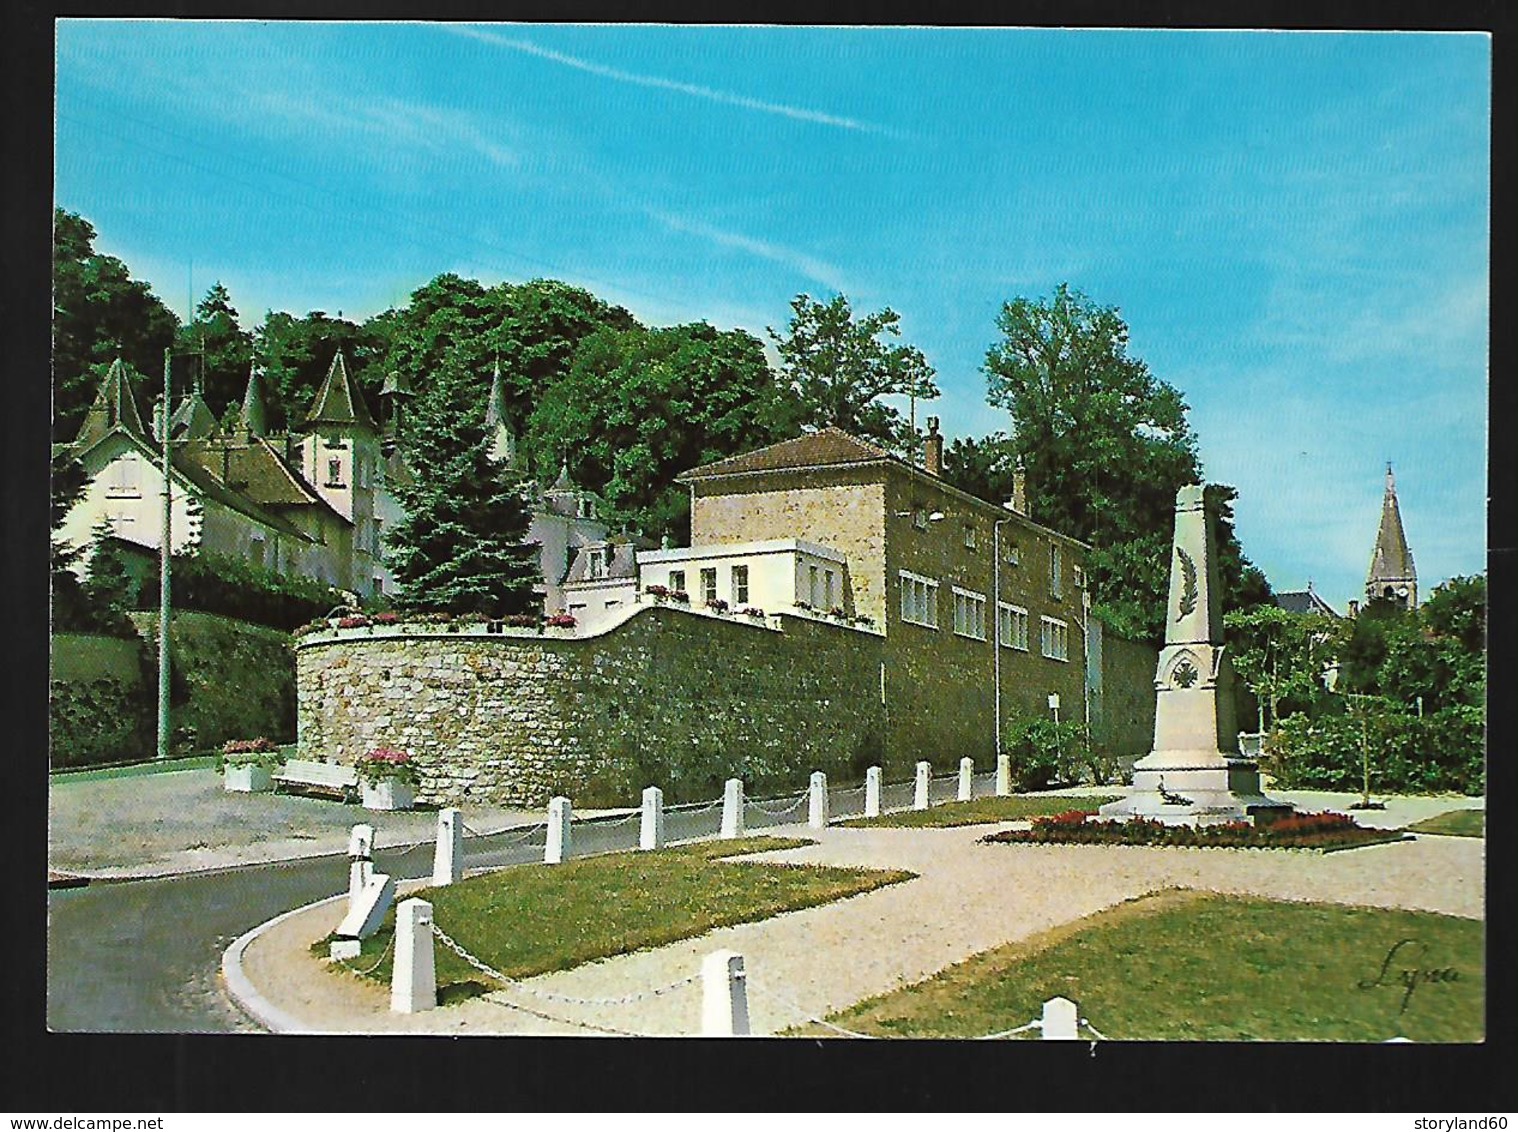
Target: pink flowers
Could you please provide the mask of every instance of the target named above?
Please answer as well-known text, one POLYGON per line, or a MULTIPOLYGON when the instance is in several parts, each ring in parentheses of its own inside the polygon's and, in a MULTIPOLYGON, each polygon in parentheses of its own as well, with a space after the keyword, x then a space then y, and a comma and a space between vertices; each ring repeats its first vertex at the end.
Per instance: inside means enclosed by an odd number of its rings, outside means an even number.
POLYGON ((399 765, 409 763, 411 758, 406 752, 390 748, 382 748, 373 749, 365 756, 368 761, 388 765, 399 765))
POLYGON ((578 624, 576 619, 573 615, 566 613, 559 613, 547 618, 545 624, 550 627, 557 628, 574 628, 578 624))
POLYGON ((353 615, 340 618, 337 624, 337 628, 342 629, 350 629, 368 626, 370 622, 366 616, 360 615, 353 615))

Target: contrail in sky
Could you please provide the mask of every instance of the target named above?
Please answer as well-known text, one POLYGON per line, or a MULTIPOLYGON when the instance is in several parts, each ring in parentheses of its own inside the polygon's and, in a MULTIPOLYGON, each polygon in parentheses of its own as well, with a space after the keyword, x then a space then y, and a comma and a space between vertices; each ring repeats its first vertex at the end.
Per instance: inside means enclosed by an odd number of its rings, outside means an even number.
POLYGON ((446 31, 551 61, 611 80, 684 94, 734 106, 843 129, 888 134, 893 132, 879 125, 799 107, 765 101, 693 84, 611 68, 520 40, 465 26, 443 25, 446 31))

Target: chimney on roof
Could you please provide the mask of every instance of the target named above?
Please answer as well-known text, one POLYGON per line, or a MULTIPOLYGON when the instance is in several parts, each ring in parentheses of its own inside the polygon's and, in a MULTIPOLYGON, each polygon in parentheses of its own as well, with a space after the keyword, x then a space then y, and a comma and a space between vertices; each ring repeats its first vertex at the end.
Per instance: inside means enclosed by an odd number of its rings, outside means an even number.
POLYGON ((1013 472, 1012 483, 1012 497, 1008 504, 1011 510, 1022 515, 1027 515, 1026 484, 1026 474, 1023 462, 1020 458, 1013 472))
POLYGON ((928 432, 924 441, 924 468, 930 475, 941 477, 943 473, 943 438, 938 432, 939 418, 935 416, 927 419, 928 432))

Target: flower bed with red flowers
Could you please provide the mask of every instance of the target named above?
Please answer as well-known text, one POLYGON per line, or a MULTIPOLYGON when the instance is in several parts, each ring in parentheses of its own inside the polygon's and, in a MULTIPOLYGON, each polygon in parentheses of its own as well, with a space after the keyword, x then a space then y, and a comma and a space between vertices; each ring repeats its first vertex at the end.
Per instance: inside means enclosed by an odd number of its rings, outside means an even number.
POLYGON ((1330 850, 1404 840, 1405 831, 1363 828, 1347 815, 1332 812, 1293 814, 1271 821, 1239 821, 1197 826, 1168 824, 1151 819, 1092 820, 1095 815, 1076 810, 1061 814, 1033 819, 1029 830, 1008 830, 985 836, 984 842, 1059 844, 1094 844, 1213 848, 1298 849, 1330 850))
POLYGON ((376 613, 372 618, 373 623, 377 625, 394 625, 400 622, 400 617, 397 613, 390 611, 376 613))
POLYGON ((370 622, 369 618, 363 615, 344 616, 338 620, 337 628, 342 629, 350 629, 368 626, 370 622))

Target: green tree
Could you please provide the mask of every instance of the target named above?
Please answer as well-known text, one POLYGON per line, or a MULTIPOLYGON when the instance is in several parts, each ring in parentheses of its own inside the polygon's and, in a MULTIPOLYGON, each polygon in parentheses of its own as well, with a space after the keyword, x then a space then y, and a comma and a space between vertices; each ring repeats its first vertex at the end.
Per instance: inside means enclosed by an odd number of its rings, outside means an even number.
POLYGON ((1016 455, 1012 439, 1000 431, 983 438, 954 438, 944 451, 944 479, 952 485, 981 499, 993 502, 1004 502, 1012 497, 1016 455))
POLYGON ((52 624, 54 631, 83 630, 88 627, 87 601, 79 579, 73 569, 84 548, 73 546, 58 536, 65 519, 83 493, 85 482, 83 468, 71 455, 66 445, 55 445, 52 453, 50 489, 50 583, 52 624))
POLYGON ((117 258, 94 251, 95 229, 78 214, 55 208, 53 251, 53 374, 54 390, 53 441, 72 442, 109 363, 120 355, 142 405, 142 374, 161 375, 163 350, 173 342, 180 322, 144 282, 133 279, 126 264, 117 258))
POLYGON ((194 369, 202 381, 203 395, 213 412, 220 413, 230 405, 240 402, 245 389, 253 353, 253 335, 241 328, 238 314, 225 287, 218 281, 208 291, 196 308, 194 320, 179 331, 177 349, 196 358, 194 369))
POLYGON ((401 609, 502 615, 526 611, 533 601, 533 584, 539 580, 536 547, 524 544, 530 517, 514 478, 490 458, 481 416, 461 415, 452 406, 459 399, 457 389, 472 377, 460 367, 446 365, 426 392, 418 397, 403 442, 414 480, 396 487, 406 515, 387 532, 385 558, 400 585, 395 604, 401 609))
POLYGON ((528 422, 528 441, 544 470, 566 458, 576 481, 603 494, 614 516, 633 528, 683 541, 689 533, 689 492, 673 482, 683 470, 797 434, 798 408, 790 391, 776 382, 759 340, 742 330, 720 331, 703 322, 653 330, 601 328, 582 342, 568 375, 550 386, 528 422))
POLYGON ((785 335, 769 330, 782 362, 781 375, 793 388, 804 410, 801 424, 813 427, 834 426, 898 452, 914 442, 899 411, 881 402, 880 397, 914 394, 920 400, 938 396, 933 367, 915 346, 890 344, 881 337, 899 337, 899 315, 889 308, 856 317, 848 299, 840 294, 823 303, 801 293, 791 301, 792 313, 785 335))
MULTIPOLYGON (((985 365, 990 403, 1008 410, 1014 424, 1010 456, 1026 467, 1028 507, 1033 519, 1093 545, 1088 561, 1097 615, 1113 631, 1134 639, 1161 640, 1175 495, 1180 485, 1202 478, 1197 446, 1181 393, 1128 353, 1128 328, 1114 307, 1103 307, 1062 283, 1049 300, 1016 299, 1003 305, 996 322, 1002 338, 988 350, 985 365)), ((1223 605, 1226 610, 1268 596, 1268 585, 1242 554, 1233 531, 1231 503, 1237 492, 1225 485, 1209 485, 1216 514, 1223 605)))
POLYGON ((1345 636, 1341 622, 1327 615, 1293 613, 1273 605, 1261 605, 1225 614, 1226 639, 1233 668, 1254 694, 1259 706, 1258 728, 1261 732, 1273 727, 1286 715, 1313 709, 1327 692, 1326 675, 1338 661, 1339 649, 1345 636))

